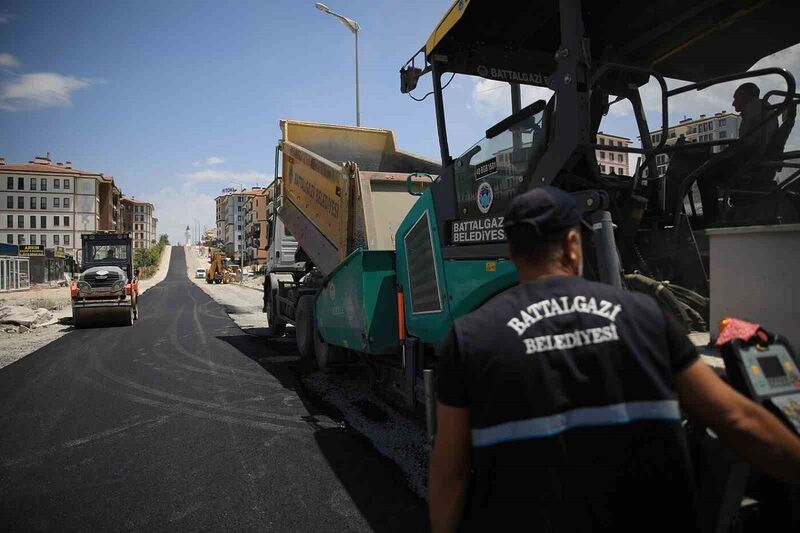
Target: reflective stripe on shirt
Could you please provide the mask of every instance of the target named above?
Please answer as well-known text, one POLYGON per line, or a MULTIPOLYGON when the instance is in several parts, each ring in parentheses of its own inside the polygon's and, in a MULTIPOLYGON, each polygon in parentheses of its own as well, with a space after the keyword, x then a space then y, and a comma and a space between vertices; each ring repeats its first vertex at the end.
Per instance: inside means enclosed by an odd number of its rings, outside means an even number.
POLYGON ((680 420, 679 403, 675 400, 663 400, 661 401, 646 401, 623 403, 599 407, 579 408, 554 415, 509 422, 471 431, 473 447, 483 447, 513 441, 553 436, 574 428, 593 426, 620 425, 642 420, 664 420, 673 421, 680 420))

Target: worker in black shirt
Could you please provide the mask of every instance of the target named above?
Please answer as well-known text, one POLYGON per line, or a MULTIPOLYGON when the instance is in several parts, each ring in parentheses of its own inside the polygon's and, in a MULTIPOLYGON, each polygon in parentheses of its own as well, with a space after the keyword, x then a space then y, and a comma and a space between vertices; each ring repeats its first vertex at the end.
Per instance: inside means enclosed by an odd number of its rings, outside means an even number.
POLYGON ((733 390, 699 359, 694 347, 677 325, 650 297, 581 279, 580 213, 570 195, 551 187, 540 187, 514 198, 504 223, 521 282, 457 321, 441 347, 438 371, 438 433, 430 461, 429 482, 430 516, 434 533, 460 530, 562 532, 617 531, 695 531, 700 528, 686 440, 678 402, 694 417, 711 428, 744 457, 780 478, 800 480, 800 441, 764 409, 733 390))

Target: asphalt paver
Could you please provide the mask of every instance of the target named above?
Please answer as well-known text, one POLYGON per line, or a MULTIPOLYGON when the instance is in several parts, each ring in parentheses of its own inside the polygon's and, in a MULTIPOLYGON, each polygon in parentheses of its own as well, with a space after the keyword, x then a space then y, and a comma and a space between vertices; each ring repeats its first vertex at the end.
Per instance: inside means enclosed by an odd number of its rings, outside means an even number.
POLYGON ((364 440, 325 415, 304 394, 289 361, 294 349, 291 339, 272 341, 247 335, 232 322, 222 308, 187 278, 184 249, 175 247, 166 279, 140 298, 140 320, 132 327, 110 327, 76 330, 0 371, 0 527, 4 530, 57 530, 394 531, 425 530, 424 504, 409 490, 398 468, 380 455, 364 440))

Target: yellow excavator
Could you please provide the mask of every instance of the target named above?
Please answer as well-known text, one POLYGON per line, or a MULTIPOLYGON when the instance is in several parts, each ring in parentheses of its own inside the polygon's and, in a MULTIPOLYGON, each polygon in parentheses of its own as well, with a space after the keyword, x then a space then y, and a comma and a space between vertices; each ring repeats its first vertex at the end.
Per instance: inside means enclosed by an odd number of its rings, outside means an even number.
POLYGON ((232 274, 226 264, 227 260, 222 252, 212 252, 210 261, 210 265, 206 271, 206 281, 208 284, 217 283, 217 284, 221 283, 226 284, 230 282, 232 278, 232 274))

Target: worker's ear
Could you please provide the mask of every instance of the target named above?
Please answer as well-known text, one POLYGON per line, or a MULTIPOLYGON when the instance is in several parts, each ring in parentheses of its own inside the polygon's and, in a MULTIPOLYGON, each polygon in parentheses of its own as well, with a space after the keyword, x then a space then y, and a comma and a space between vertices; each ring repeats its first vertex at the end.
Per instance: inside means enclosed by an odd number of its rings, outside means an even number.
POLYGON ((580 228, 573 228, 568 231, 563 243, 563 262, 565 267, 576 275, 582 275, 582 249, 580 228))

